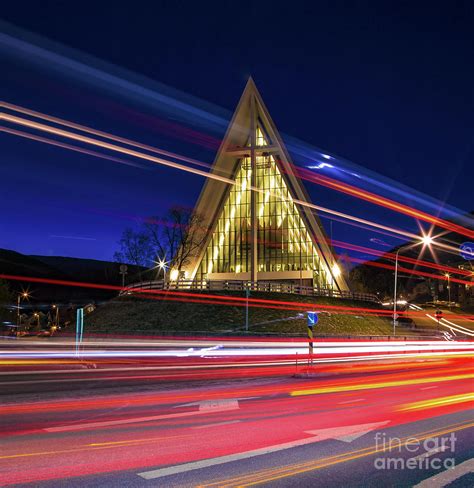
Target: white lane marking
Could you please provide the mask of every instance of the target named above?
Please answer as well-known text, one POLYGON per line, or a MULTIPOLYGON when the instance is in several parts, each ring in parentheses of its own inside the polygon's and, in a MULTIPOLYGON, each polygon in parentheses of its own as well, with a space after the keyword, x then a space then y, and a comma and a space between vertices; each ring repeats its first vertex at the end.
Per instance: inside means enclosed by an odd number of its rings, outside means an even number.
POLYGON ((472 459, 467 460, 451 469, 448 469, 436 475, 426 479, 414 486, 413 488, 442 488, 465 475, 474 472, 474 458, 470 458, 472 459))
POLYGON ((343 437, 355 436, 356 432, 362 435, 390 422, 388 421, 375 423, 356 425, 327 429, 317 430, 306 432, 312 434, 312 437, 243 452, 194 462, 187 463, 175 466, 137 473, 137 475, 145 479, 149 480, 209 467, 254 457, 306 445, 328 439, 334 438, 333 434, 343 437))
POLYGON ((372 431, 389 423, 389 421, 383 421, 381 422, 335 427, 305 432, 316 436, 318 440, 336 439, 345 442, 350 442, 372 431))
POLYGON ((217 422, 219 423, 207 424, 206 425, 191 427, 194 429, 199 429, 210 428, 225 425, 233 424, 241 422, 240 420, 232 420, 234 421, 217 422))
POLYGON ((443 452, 449 449, 452 449, 448 446, 443 445, 438 447, 429 450, 421 454, 410 459, 416 460, 417 461, 425 459, 431 456, 440 452, 443 452))
POLYGON ((435 389, 439 387, 437 386, 426 386, 428 387, 424 387, 420 388, 420 390, 424 390, 435 389))
POLYGON ((228 408, 224 407, 225 408, 215 408, 211 410, 200 410, 153 416, 114 420, 99 422, 94 422, 78 424, 74 424, 52 427, 43 429, 44 431, 53 432, 58 432, 76 430, 81 430, 90 428, 103 427, 126 424, 148 422, 158 420, 163 420, 182 417, 207 414, 223 411, 228 411, 228 408))
POLYGON ((338 402, 338 404, 345 404, 357 402, 363 401, 366 399, 361 398, 359 399, 349 400, 341 402, 338 402))
POLYGON ((223 409, 225 408, 230 410, 239 408, 239 401, 245 400, 256 399, 261 397, 239 397, 237 398, 218 399, 210 400, 205 400, 182 404, 174 406, 173 408, 178 408, 192 406, 199 406, 199 410, 211 410, 217 408, 223 409))

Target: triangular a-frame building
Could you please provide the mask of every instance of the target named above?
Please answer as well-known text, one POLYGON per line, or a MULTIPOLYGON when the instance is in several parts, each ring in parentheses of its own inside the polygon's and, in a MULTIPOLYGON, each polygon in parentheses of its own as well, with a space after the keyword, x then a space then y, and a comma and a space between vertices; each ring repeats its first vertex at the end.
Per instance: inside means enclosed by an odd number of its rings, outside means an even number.
POLYGON ((306 191, 294 172, 290 157, 254 83, 250 77, 219 149, 211 173, 233 179, 236 184, 229 184, 217 179, 207 179, 195 209, 196 213, 204 219, 204 225, 209 231, 200 251, 187 263, 183 270, 187 280, 238 280, 292 282, 312 286, 343 291, 349 289, 341 274, 321 224, 313 209, 300 203, 310 201, 306 191))

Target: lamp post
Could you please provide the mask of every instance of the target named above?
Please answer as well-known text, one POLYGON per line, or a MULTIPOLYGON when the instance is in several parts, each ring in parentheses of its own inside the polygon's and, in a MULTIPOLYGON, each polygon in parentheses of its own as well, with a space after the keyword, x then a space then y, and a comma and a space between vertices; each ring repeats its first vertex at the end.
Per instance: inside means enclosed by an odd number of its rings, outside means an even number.
POLYGON ((419 243, 415 244, 411 244, 401 247, 396 251, 395 264, 394 290, 393 307, 393 335, 395 336, 396 329, 397 315, 397 290, 398 268, 398 259, 400 251, 413 247, 415 245, 422 244, 430 246, 433 240, 429 235, 424 235, 421 239, 419 243))
POLYGON ((53 325, 57 327, 59 324, 59 308, 55 303, 54 305, 53 303, 52 308, 54 311, 54 316, 55 316, 53 325))
POLYGON ((168 267, 168 263, 163 259, 159 259, 158 263, 157 264, 159 269, 163 271, 163 284, 165 288, 166 282, 166 271, 168 267))
POLYGON ((396 251, 395 266, 394 288, 393 309, 393 336, 395 336, 396 332, 396 325, 398 316, 397 315, 397 289, 398 267, 398 259, 400 251, 406 249, 410 247, 410 245, 408 245, 400 248, 396 251))
POLYGON ((35 312, 34 315, 34 316, 37 320, 37 326, 39 330, 40 327, 40 317, 39 313, 35 312))
POLYGON ((448 306, 450 311, 451 309, 451 297, 450 280, 450 274, 448 273, 446 273, 445 276, 447 278, 448 284, 447 286, 448 290, 448 301, 449 305, 448 306))
POLYGON ((29 297, 28 292, 23 292, 19 294, 18 293, 17 302, 17 327, 18 329, 21 324, 21 320, 20 307, 21 299, 23 298, 25 299, 29 297))

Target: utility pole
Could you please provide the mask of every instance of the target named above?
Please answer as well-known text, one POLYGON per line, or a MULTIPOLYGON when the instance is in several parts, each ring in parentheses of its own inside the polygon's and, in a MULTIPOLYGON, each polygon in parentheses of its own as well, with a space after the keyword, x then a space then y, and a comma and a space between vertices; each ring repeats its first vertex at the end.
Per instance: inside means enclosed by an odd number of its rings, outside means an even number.
POLYGON ((448 300, 449 304, 448 306, 450 311, 451 309, 451 295, 450 278, 450 274, 448 273, 446 273, 445 276, 447 278, 448 284, 447 286, 448 290, 448 300))

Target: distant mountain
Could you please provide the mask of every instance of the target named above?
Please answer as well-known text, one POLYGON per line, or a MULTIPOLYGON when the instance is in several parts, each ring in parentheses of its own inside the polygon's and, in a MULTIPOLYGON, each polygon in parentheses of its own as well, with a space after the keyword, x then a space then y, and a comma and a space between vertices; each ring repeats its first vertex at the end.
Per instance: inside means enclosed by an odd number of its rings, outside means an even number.
POLYGON ((69 279, 69 276, 53 266, 39 260, 34 257, 22 254, 12 250, 0 249, 0 272, 5 274, 27 276, 32 276, 40 278, 69 279))
MULTIPOLYGON (((31 255, 30 257, 35 259, 49 267, 56 269, 74 279, 74 281, 79 281, 108 284, 113 285, 120 285, 122 282, 122 277, 119 272, 120 264, 113 262, 79 258, 55 256, 45 256, 31 255)), ((127 281, 138 281, 138 274, 146 269, 136 266, 128 265, 127 281)))
MULTIPOLYGON (((12 250, 0 249, 0 273, 10 275, 77 282, 84 282, 120 286, 122 282, 118 263, 88 259, 54 256, 25 255, 12 250)), ((77 302, 92 301, 108 299, 117 294, 114 290, 110 291, 91 288, 86 288, 31 282, 27 280, 21 281, 9 280, 11 288, 15 292, 25 289, 29 289, 32 295, 31 300, 41 302, 77 302)), ((145 268, 129 265, 126 282, 139 281, 139 273, 144 272, 145 268)))

